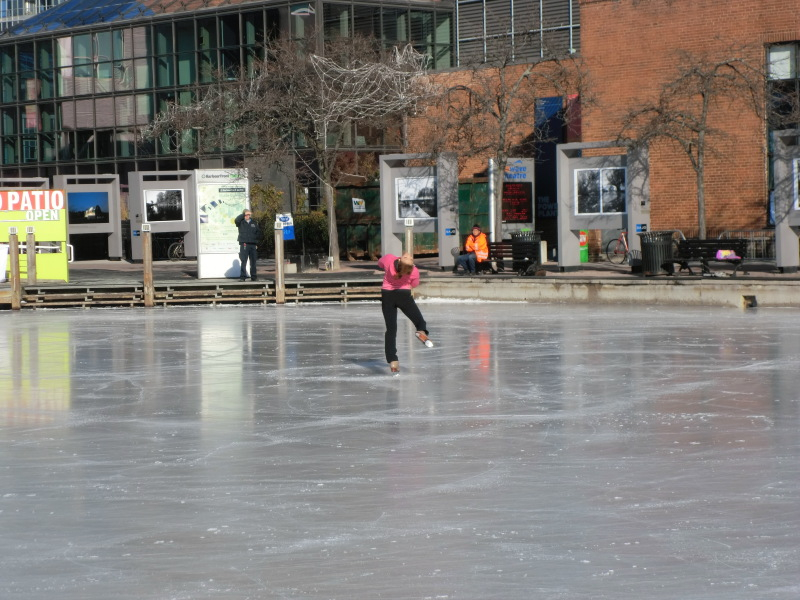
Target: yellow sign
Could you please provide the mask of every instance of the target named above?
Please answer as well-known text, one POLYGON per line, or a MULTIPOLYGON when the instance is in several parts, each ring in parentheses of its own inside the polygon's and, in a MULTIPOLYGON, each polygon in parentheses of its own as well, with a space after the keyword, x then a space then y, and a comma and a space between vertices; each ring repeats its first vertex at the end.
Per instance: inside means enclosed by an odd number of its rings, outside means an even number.
MULTIPOLYGON (((36 269, 37 279, 60 281, 68 281, 67 229, 67 210, 66 195, 63 190, 30 189, 14 190, 2 189, 0 193, 0 243, 8 243, 10 228, 15 226, 20 244, 26 244, 28 229, 32 228, 36 246, 36 269)), ((27 258, 25 253, 20 253, 20 266, 23 277, 27 277, 27 258)))

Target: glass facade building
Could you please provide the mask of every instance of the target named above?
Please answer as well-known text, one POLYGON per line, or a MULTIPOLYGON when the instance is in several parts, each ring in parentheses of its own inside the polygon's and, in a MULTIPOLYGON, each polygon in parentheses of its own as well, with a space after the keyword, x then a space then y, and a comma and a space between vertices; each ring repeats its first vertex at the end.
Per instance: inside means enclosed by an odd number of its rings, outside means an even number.
MULTIPOLYGON (((280 31, 301 38, 315 33, 329 37, 359 34, 376 36, 387 45, 410 43, 430 56, 433 69, 449 68, 454 65, 454 5, 440 2, 382 2, 366 4, 322 1, 301 3, 222 0, 178 1, 72 0, 31 18, 0 34, 0 177, 51 177, 58 174, 119 174, 124 185, 130 171, 163 171, 235 164, 236 156, 222 154, 201 165, 194 154, 198 140, 187 138, 181 149, 138 141, 137 131, 169 102, 190 103, 195 84, 210 80, 211 74, 220 69, 240 69, 260 57, 266 37, 280 31)), ((354 132, 354 140, 364 141, 374 149, 386 149, 375 132, 354 132)))

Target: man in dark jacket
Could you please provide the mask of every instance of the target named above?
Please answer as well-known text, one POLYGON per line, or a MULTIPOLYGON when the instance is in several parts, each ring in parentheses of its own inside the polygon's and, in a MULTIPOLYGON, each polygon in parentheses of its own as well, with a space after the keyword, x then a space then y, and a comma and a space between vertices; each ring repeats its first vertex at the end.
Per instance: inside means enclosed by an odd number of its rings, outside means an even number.
POLYGON ((252 218, 252 214, 249 209, 245 209, 243 213, 239 215, 235 218, 235 224, 238 229, 238 241, 240 245, 240 281, 245 281, 247 275, 246 266, 249 259, 250 262, 250 274, 252 281, 257 281, 257 272, 256 268, 257 252, 257 246, 261 239, 262 235, 257 223, 252 218))

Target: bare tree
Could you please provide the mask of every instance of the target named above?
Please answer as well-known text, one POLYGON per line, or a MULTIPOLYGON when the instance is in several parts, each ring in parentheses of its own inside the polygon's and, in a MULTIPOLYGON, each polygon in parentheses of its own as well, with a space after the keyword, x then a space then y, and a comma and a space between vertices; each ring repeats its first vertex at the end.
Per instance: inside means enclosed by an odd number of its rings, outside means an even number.
POLYGON ((271 41, 265 48, 265 58, 237 74, 219 73, 211 84, 196 90, 197 100, 186 106, 173 105, 159 115, 142 135, 170 143, 174 149, 181 149, 188 131, 200 131, 201 146, 193 150, 198 154, 232 150, 243 156, 257 156, 274 163, 287 155, 294 155, 303 175, 319 180, 328 216, 329 250, 334 270, 340 267, 334 188, 344 168, 360 165, 351 157, 356 144, 353 138, 356 126, 384 128, 403 113, 413 108, 426 87, 425 57, 410 48, 385 50, 374 40, 367 38, 341 38, 328 42, 318 51, 314 46, 316 35, 301 41, 282 38, 271 41))
POLYGON ((461 159, 473 157, 492 158, 495 165, 492 183, 496 240, 502 238, 502 184, 509 157, 515 155, 534 156, 534 143, 551 139, 552 132, 536 126, 535 117, 540 101, 545 97, 561 96, 564 100, 563 116, 567 122, 578 112, 567 110, 567 98, 581 98, 581 102, 590 101, 587 74, 579 57, 566 51, 558 54, 547 52, 539 38, 527 40, 522 36, 516 36, 513 45, 501 41, 487 54, 490 59, 443 77, 439 95, 426 112, 429 135, 423 143, 436 150, 447 149, 458 152, 461 159), (531 55, 525 48, 526 43, 533 43, 540 58, 532 62, 519 64, 516 57, 531 55))
POLYGON ((706 213, 705 190, 706 161, 710 153, 719 154, 719 146, 715 141, 725 139, 727 133, 713 125, 715 113, 735 107, 764 119, 764 106, 765 72, 763 66, 756 67, 748 61, 745 49, 727 51, 724 56, 713 58, 682 53, 679 58, 676 76, 662 85, 655 100, 643 103, 627 113, 623 120, 618 141, 625 145, 635 144, 646 145, 658 140, 666 140, 677 145, 687 156, 695 173, 699 238, 706 238, 706 213))

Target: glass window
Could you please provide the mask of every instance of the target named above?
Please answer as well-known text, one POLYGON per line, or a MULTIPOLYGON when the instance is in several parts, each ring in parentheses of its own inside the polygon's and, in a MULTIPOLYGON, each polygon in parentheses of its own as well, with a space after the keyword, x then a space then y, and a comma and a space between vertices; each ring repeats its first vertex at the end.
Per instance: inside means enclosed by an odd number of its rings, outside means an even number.
POLYGON ((111 93, 114 89, 114 63, 110 62, 104 62, 96 65, 96 74, 95 89, 96 93, 111 93))
POLYGON ((428 44, 434 42, 433 12, 411 11, 410 16, 410 42, 417 44, 428 44))
POLYGON ((198 19, 197 23, 198 33, 198 49, 202 50, 217 49, 216 23, 214 18, 207 18, 205 19, 198 19))
POLYGON ((58 97, 70 96, 74 95, 74 76, 72 66, 56 70, 56 81, 58 97))
POLYGON ((177 55, 177 81, 178 85, 190 85, 196 82, 195 52, 189 52, 177 55))
POLYGON ((21 118, 20 131, 24 133, 32 133, 37 132, 40 130, 38 106, 34 105, 23 106, 20 114, 21 118))
POLYGON ((16 75, 10 74, 4 74, 2 77, 2 81, 0 85, 2 85, 2 101, 7 103, 16 101, 17 95, 17 79, 16 75))
POLYGON ((35 73, 35 72, 29 71, 20 73, 18 81, 19 81, 20 89, 19 97, 21 101, 25 101, 36 100, 40 94, 40 82, 35 73))
POLYGON ((98 159, 114 158, 115 142, 114 130, 102 130, 97 130, 95 136, 96 155, 98 159))
POLYGON ((40 105, 41 115, 41 130, 44 132, 54 132, 60 129, 60 120, 58 117, 57 106, 49 103, 40 105))
POLYGON ((400 9, 386 9, 383 14, 382 40, 387 43, 392 44, 396 42, 408 41, 408 16, 407 11, 400 9))
POLYGON ((115 103, 115 115, 117 125, 129 126, 135 124, 135 96, 119 96, 114 99, 115 103))
POLYGON ((306 39, 312 35, 315 21, 315 4, 312 2, 290 5, 291 25, 291 35, 293 39, 306 39))
POLYGON ((24 136, 21 141, 22 149, 22 162, 29 163, 38 161, 38 143, 37 136, 24 136))
POLYGON ((136 124, 143 125, 148 124, 154 117, 152 96, 148 95, 138 95, 136 98, 136 124))
POLYGON ((450 14, 440 12, 436 14, 436 27, 435 42, 438 44, 452 45, 452 20, 450 14))
POLYGON ((201 83, 211 83, 218 68, 217 59, 217 52, 214 50, 199 52, 199 79, 201 83))
POLYGON ((266 10, 266 29, 265 33, 268 39, 274 39, 281 32, 285 32, 288 28, 288 7, 281 7, 279 8, 270 8, 266 10))
POLYGON ((373 35, 377 37, 380 30, 380 10, 378 7, 357 5, 353 7, 353 16, 354 20, 353 29, 355 35, 360 35, 369 37, 373 35))
POLYGON ((124 53, 124 34, 130 30, 126 30, 118 29, 111 32, 112 44, 112 59, 118 59, 125 58, 124 53))
POLYGON ((121 157, 132 157, 135 155, 136 143, 136 137, 134 132, 129 130, 117 130, 115 133, 115 146, 116 156, 121 157))
POLYGON ((37 69, 41 70, 52 69, 54 65, 52 44, 50 40, 36 42, 37 56, 37 69))
POLYGON ((66 101, 61 103, 61 129, 66 130, 71 130, 75 129, 75 101, 66 101))
POLYGON ((56 136, 53 134, 44 134, 40 136, 41 144, 41 151, 40 158, 41 162, 54 162, 57 157, 57 149, 56 136))
POLYGON ((769 78, 775 80, 781 80, 792 79, 796 77, 796 46, 792 44, 778 45, 770 47, 769 52, 769 78))
POLYGON ((152 74, 150 66, 150 60, 145 58, 141 58, 137 59, 134 59, 133 64, 135 76, 134 80, 136 89, 144 89, 152 87, 152 74))
POLYGON ((55 93, 54 76, 53 71, 50 70, 46 71, 38 71, 36 75, 39 82, 39 97, 45 99, 53 98, 55 93))
POLYGON ((242 40, 242 44, 247 45, 259 45, 263 44, 265 40, 264 33, 264 26, 263 13, 259 10, 258 12, 246 13, 242 14, 243 33, 242 40))
POLYGON ((132 54, 133 58, 149 56, 150 52, 149 34, 150 30, 149 27, 134 27, 131 32, 131 42, 133 49, 132 54))
POLYGON ((13 44, 0 48, 0 73, 6 74, 16 72, 15 49, 13 44))
POLYGON ((33 43, 18 44, 18 49, 17 66, 19 71, 27 71, 35 69, 34 54, 34 47, 33 43))
POLYGON ((93 53, 91 36, 90 34, 74 35, 72 52, 73 60, 73 64, 91 64, 93 53))
POLYGON ((324 24, 324 31, 325 39, 334 39, 340 37, 350 37, 350 32, 351 6, 340 4, 323 4, 324 24))
POLYGON ((166 55, 158 55, 155 57, 156 65, 156 87, 165 87, 174 85, 174 75, 173 71, 174 65, 174 57, 171 53, 166 55))
POLYGON ((95 138, 94 131, 90 130, 85 130, 76 132, 76 159, 92 159, 96 157, 95 148, 95 138))
POLYGON ((106 31, 102 32, 95 33, 95 39, 94 60, 99 62, 112 60, 113 56, 112 35, 111 31, 106 31))
POLYGON ((75 129, 88 128, 93 128, 95 124, 94 103, 92 99, 84 99, 75 101, 76 118, 75 125, 75 129))
POLYGON ((56 39, 56 46, 57 66, 62 67, 67 67, 72 66, 72 40, 68 37, 63 38, 56 39))
POLYGON ((57 139, 58 146, 57 149, 58 155, 60 160, 70 160, 74 158, 75 154, 74 150, 75 146, 74 138, 75 134, 74 132, 62 132, 57 139))
POLYGON ((115 116, 114 99, 111 97, 103 97, 95 99, 95 119, 96 127, 103 128, 113 127, 115 123, 115 116))
POLYGON ((3 160, 4 164, 15 164, 18 162, 17 157, 18 156, 16 147, 17 141, 17 137, 7 137, 3 137, 3 160))
POLYGON ((234 80, 238 79, 239 71, 241 66, 240 49, 238 48, 220 49, 220 58, 221 62, 220 66, 228 80, 234 80))
POLYGON ((16 108, 11 107, 2 109, 2 134, 6 136, 18 133, 17 128, 17 112, 16 108))
POLYGON ((238 46, 240 43, 239 26, 239 17, 238 13, 233 15, 224 15, 219 17, 220 41, 220 47, 227 47, 238 46))
POLYGON ((133 60, 123 60, 121 61, 116 61, 113 65, 114 89, 117 91, 128 91, 134 89, 134 75, 133 60))

